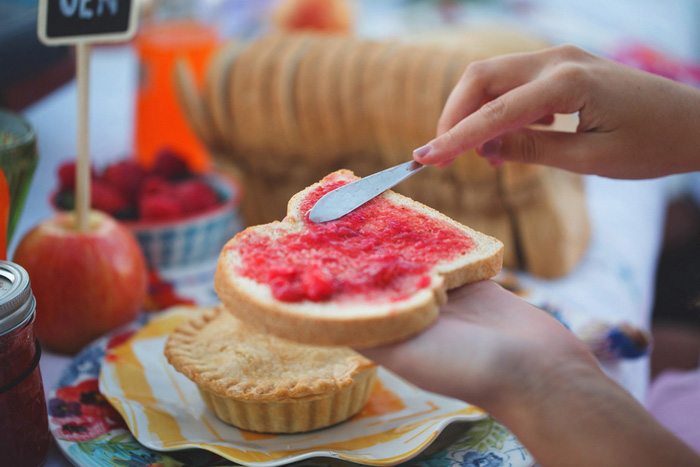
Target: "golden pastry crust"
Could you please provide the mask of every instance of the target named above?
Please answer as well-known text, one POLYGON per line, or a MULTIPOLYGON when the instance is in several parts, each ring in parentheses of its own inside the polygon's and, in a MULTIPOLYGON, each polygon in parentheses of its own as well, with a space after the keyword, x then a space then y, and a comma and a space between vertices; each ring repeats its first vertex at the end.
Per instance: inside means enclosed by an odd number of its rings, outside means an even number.
POLYGON ((220 307, 203 312, 191 320, 180 325, 168 338, 165 349, 166 358, 175 368, 197 384, 200 388, 217 395, 238 400, 261 401, 278 401, 287 399, 301 399, 341 391, 352 384, 359 374, 370 370, 376 373, 376 364, 350 349, 341 347, 328 348, 303 345, 253 331, 220 307))

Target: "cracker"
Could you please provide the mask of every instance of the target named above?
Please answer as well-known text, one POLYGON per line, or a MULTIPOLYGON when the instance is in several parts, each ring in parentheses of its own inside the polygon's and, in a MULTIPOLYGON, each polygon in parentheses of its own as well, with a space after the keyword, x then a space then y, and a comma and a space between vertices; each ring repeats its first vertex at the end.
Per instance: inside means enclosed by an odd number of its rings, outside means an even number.
POLYGON ((435 50, 435 59, 428 74, 426 84, 426 88, 430 94, 427 103, 423 117, 427 129, 429 128, 432 134, 429 139, 434 138, 436 134, 437 124, 445 104, 446 98, 444 95, 444 90, 445 76, 451 64, 451 58, 450 54, 440 50, 435 50))
POLYGON ((331 59, 336 50, 345 38, 341 36, 331 36, 327 35, 322 37, 320 47, 317 54, 315 55, 312 80, 310 81, 309 108, 310 112, 307 116, 310 130, 308 145, 307 147, 314 160, 322 159, 327 161, 329 154, 332 154, 327 144, 328 136, 328 125, 324 120, 326 116, 322 109, 324 105, 322 91, 325 83, 328 79, 325 68, 325 64, 331 59))
POLYGON ((261 48, 250 67, 251 80, 250 105, 249 124, 251 145, 258 151, 265 155, 271 147, 270 143, 274 138, 274 134, 270 128, 270 115, 272 111, 270 103, 271 77, 270 70, 280 51, 280 47, 284 39, 282 35, 272 34, 262 40, 261 48))
POLYGON ((343 153, 345 149, 344 144, 342 122, 341 120, 339 82, 341 75, 341 66, 349 52, 356 42, 345 37, 331 42, 319 62, 319 74, 321 78, 317 88, 319 121, 321 126, 320 138, 325 151, 332 154, 343 153))
POLYGON ((258 53, 267 46, 265 39, 260 39, 248 44, 242 51, 236 60, 232 69, 229 100, 232 111, 232 127, 234 131, 234 146, 236 151, 245 153, 255 149, 253 132, 254 126, 251 121, 251 116, 255 102, 255 98, 252 94, 255 90, 256 85, 253 81, 251 70, 258 59, 258 53))
MULTIPOLYGON (((366 136, 367 140, 367 147, 375 153, 381 151, 379 134, 380 130, 376 109, 384 104, 384 99, 388 78, 385 74, 387 63, 397 50, 398 44, 391 42, 385 42, 383 43, 377 43, 370 49, 361 79, 362 83, 359 96, 362 100, 362 104, 363 108, 361 114, 368 121, 368 126, 366 135, 358 135, 358 137, 366 136)), ((385 159, 385 165, 387 162, 385 156, 381 156, 385 159)))
POLYGON ((438 93, 442 93, 442 78, 444 74, 444 68, 446 64, 446 56, 437 49, 429 56, 425 65, 423 75, 419 80, 421 86, 417 87, 413 97, 417 118, 415 122, 415 137, 424 144, 431 140, 435 137, 437 120, 442 109, 440 101, 441 97, 438 93))
POLYGON ((445 69, 445 73, 443 83, 442 95, 443 107, 455 86, 459 81, 463 73, 470 61, 462 51, 452 51, 450 52, 446 52, 448 55, 448 63, 445 69))
POLYGON ((531 202, 512 208, 513 220, 524 263, 523 267, 536 276, 546 278, 560 277, 570 272, 579 261, 587 249, 590 239, 591 230, 586 207, 583 180, 580 175, 553 168, 545 167, 543 174, 528 189, 531 202))
POLYGON ((509 162, 500 167, 500 175, 501 187, 504 194, 508 196, 521 190, 526 190, 532 183, 536 183, 544 171, 545 167, 540 165, 519 163, 515 162, 509 162))
POLYGON ((359 41, 354 43, 341 64, 339 83, 341 132, 345 147, 348 153, 368 151, 367 138, 363 137, 369 129, 364 113, 362 94, 362 78, 368 58, 377 47, 377 43, 369 41, 359 41))
POLYGON ((270 117, 270 125, 274 136, 270 142, 275 151, 281 154, 298 155, 301 151, 302 140, 297 118, 294 91, 297 77, 298 67, 308 48, 311 44, 310 35, 289 35, 282 49, 270 72, 272 76, 271 82, 270 103, 271 110, 270 117))
POLYGON ((197 89, 194 76, 191 69, 187 63, 182 59, 177 62, 175 68, 175 73, 176 91, 180 105, 191 127, 196 135, 209 147, 214 147, 219 145, 216 133, 214 133, 210 115, 197 89))
POLYGON ((379 100, 373 109, 376 114, 377 134, 379 145, 383 159, 388 166, 396 165, 409 159, 411 155, 403 151, 402 139, 399 122, 402 118, 403 108, 403 99, 407 66, 413 52, 412 48, 401 44, 394 55, 388 59, 383 77, 383 87, 379 100))
POLYGON ((242 42, 231 40, 222 45, 212 59, 209 64, 205 78, 204 98, 211 114, 214 130, 225 147, 232 150, 231 137, 231 109, 229 103, 229 88, 228 84, 232 66, 237 56, 243 48, 242 42))
POLYGON ((302 141, 300 154, 307 160, 311 161, 317 158, 318 114, 316 100, 316 89, 318 77, 318 61, 327 45, 321 36, 315 36, 299 64, 294 89, 296 114, 302 141))
POLYGON ((427 66, 433 53, 431 49, 427 47, 421 47, 415 49, 408 64, 406 72, 403 101, 401 114, 402 118, 402 123, 400 129, 401 139, 406 141, 409 151, 427 143, 427 141, 419 138, 419 123, 421 116, 419 112, 419 106, 417 101, 419 93, 425 88, 428 71, 427 66))

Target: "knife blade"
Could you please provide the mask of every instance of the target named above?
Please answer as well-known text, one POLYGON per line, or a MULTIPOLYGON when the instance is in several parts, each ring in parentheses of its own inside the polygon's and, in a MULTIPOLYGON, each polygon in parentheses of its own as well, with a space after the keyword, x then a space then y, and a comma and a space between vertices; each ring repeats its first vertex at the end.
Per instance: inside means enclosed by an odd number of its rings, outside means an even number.
POLYGON ((337 219, 347 214, 426 167, 419 163, 411 160, 360 179, 338 188, 322 196, 309 211, 309 219, 314 222, 321 223, 337 219))

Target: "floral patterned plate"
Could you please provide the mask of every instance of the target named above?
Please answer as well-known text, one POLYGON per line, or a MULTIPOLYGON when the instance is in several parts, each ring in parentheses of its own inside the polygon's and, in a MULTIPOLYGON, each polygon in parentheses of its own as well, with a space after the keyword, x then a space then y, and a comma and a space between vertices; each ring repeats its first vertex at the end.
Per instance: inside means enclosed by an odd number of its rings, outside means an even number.
MULTIPOLYGON (((149 316, 150 324, 144 319, 97 341, 80 353, 65 370, 49 397, 50 427, 59 447, 75 465, 89 467, 123 466, 127 467, 158 466, 186 466, 197 467, 238 465, 206 449, 206 439, 202 449, 186 449, 164 452, 148 448, 142 444, 132 435, 120 413, 112 407, 107 398, 100 392, 98 380, 105 358, 122 348, 127 347, 145 336, 142 331, 133 339, 135 333, 145 327, 152 330, 159 327, 157 323, 183 310, 174 311, 149 316)), ((426 444, 431 445, 413 459, 401 465, 416 467, 471 466, 476 465, 490 467, 528 467, 534 464, 532 457, 509 431, 489 417, 474 416, 472 422, 452 422, 438 435, 438 429, 426 444)), ((358 465, 337 458, 315 457, 302 460, 294 464, 299 466, 336 467, 358 465)), ((382 380, 391 389, 396 389, 394 380, 385 376, 382 380)), ((388 465, 400 462, 366 462, 359 458, 363 464, 388 465)), ((286 463, 281 459, 278 464, 286 463)))

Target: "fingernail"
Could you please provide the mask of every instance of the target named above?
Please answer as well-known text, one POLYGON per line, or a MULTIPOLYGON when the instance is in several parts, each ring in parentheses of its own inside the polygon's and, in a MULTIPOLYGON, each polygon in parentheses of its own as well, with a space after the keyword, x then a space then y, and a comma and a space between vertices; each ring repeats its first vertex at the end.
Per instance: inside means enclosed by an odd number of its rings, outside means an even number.
POLYGON ((418 158, 421 159, 428 155, 430 152, 432 148, 430 144, 427 144, 413 151, 413 155, 418 158))
POLYGON ((486 158, 493 157, 500 155, 500 152, 502 144, 502 140, 499 138, 495 138, 484 143, 481 147, 478 152, 481 156, 486 158))

